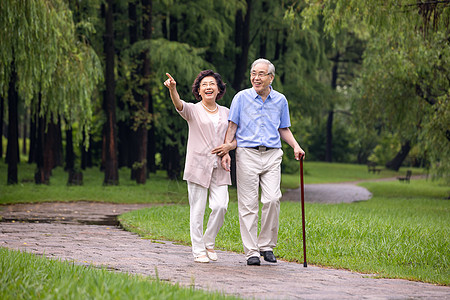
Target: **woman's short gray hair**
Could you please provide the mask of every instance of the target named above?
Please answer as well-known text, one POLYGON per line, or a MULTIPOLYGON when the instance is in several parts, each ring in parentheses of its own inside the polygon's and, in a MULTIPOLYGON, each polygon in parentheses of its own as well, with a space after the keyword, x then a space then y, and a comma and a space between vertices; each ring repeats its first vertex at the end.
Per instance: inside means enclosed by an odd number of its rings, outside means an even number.
POLYGON ((274 77, 275 75, 275 66, 268 60, 263 58, 259 58, 252 63, 250 72, 252 72, 254 67, 255 66, 260 63, 264 63, 264 64, 268 65, 268 73, 273 75, 274 77))

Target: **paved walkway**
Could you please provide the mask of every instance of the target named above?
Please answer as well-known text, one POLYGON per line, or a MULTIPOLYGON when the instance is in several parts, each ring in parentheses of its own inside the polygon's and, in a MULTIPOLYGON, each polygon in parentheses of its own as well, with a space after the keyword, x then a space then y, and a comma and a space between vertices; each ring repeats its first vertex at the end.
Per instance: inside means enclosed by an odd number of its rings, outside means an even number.
MULTIPOLYGON (((371 181, 396 181, 398 177, 389 177, 387 178, 382 178, 366 180, 328 184, 305 184, 305 201, 315 203, 349 203, 359 201, 363 201, 371 199, 373 195, 365 188, 356 185, 359 183, 371 181)), ((285 191, 283 194, 282 200, 287 201, 301 201, 300 188, 285 191)), ((426 175, 415 175, 410 177, 413 179, 419 179, 426 178, 426 175)))
POLYGON ((115 216, 127 211, 144 207, 149 205, 128 205, 84 202, 66 203, 21 204, 16 205, 0 206, 0 215, 4 219, 0 224, 0 246, 44 255, 50 258, 67 260, 86 265, 104 266, 111 270, 153 276, 157 276, 162 280, 196 288, 217 291, 252 299, 450 299, 450 287, 440 286, 404 280, 386 279, 375 279, 372 275, 318 267, 310 265, 305 269, 302 264, 279 261, 276 265, 263 262, 260 267, 246 266, 244 255, 230 252, 218 251, 219 261, 206 264, 194 263, 191 254, 191 248, 166 241, 155 241, 143 239, 135 234, 122 230, 116 223, 115 216))
MULTIPOLYGON (((349 203, 357 201, 363 201, 368 200, 373 196, 366 188, 351 184, 344 184, 338 183, 336 184, 315 184, 305 185, 304 197, 306 202, 319 203, 349 203)), ((282 198, 282 201, 301 201, 301 188, 285 191, 282 198)))

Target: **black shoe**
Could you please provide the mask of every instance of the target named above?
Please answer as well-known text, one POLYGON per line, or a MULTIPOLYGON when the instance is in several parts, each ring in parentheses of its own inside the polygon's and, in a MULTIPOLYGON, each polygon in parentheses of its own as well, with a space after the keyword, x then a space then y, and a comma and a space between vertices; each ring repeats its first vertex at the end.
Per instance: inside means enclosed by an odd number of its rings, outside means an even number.
POLYGON ((250 256, 252 257, 248 258, 247 263, 247 265, 260 265, 260 261, 259 257, 254 256, 250 256))
POLYGON ((277 261, 277 260, 274 254, 273 255, 273 251, 260 251, 261 256, 263 256, 265 261, 273 263, 276 263, 277 261))

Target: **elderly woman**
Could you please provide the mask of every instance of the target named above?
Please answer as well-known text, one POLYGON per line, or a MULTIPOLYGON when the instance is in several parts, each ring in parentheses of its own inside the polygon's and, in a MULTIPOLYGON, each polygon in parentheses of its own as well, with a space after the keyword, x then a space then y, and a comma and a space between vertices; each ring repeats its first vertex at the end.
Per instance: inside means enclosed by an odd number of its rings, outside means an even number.
POLYGON ((190 210, 190 231, 194 261, 204 263, 217 260, 217 255, 214 249, 216 237, 223 223, 229 200, 228 187, 231 183, 230 174, 227 166, 221 166, 221 158, 217 152, 228 151, 235 148, 235 141, 224 146, 222 145, 228 125, 228 117, 229 109, 216 103, 216 101, 222 98, 226 91, 226 86, 223 82, 220 75, 211 70, 205 70, 199 73, 192 86, 192 91, 198 102, 194 104, 181 100, 176 88, 176 82, 170 74, 166 73, 168 79, 163 83, 169 90, 172 101, 178 113, 188 122, 189 132, 187 146, 186 160, 183 179, 187 181, 190 210), (203 222, 208 192, 209 190, 209 205, 211 212, 205 233, 203 235, 203 222), (222 144, 220 150, 215 149, 222 144))

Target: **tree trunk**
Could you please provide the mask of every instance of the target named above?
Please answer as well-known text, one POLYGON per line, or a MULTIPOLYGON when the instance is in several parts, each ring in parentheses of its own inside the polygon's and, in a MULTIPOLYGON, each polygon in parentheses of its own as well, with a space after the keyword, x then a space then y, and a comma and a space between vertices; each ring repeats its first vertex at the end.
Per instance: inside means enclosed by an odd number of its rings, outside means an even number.
MULTIPOLYGON (((167 174, 170 179, 177 179, 180 175, 182 167, 182 160, 179 147, 168 145, 165 142, 163 145, 163 150, 161 154, 162 161, 164 170, 166 170, 167 174)), ((171 15, 169 19, 169 26, 166 30, 166 34, 168 34, 168 38, 172 41, 178 41, 178 35, 177 18, 171 15)), ((172 121, 169 125, 169 129, 166 134, 167 134, 166 139, 169 140, 176 140, 177 138, 173 133, 180 129, 172 121)), ((168 114, 170 120, 171 120, 177 117, 174 111, 174 107, 170 107, 168 114)))
MULTIPOLYGON (((333 160, 333 128, 334 108, 332 104, 331 103, 331 108, 328 112, 327 124, 326 129, 326 139, 325 160, 327 162, 332 162, 333 160)), ((331 79, 331 87, 333 91, 336 91, 337 87, 338 71, 338 63, 340 55, 340 54, 338 51, 333 59, 334 63, 332 68, 331 79)))
POLYGON ((27 153, 27 142, 26 144, 28 132, 27 130, 28 118, 28 111, 25 107, 24 111, 25 110, 23 118, 23 125, 22 130, 23 128, 22 134, 23 132, 22 139, 23 137, 22 144, 22 154, 25 156, 27 153))
MULTIPOLYGON (((134 134, 135 133, 131 130, 130 117, 125 120, 118 121, 118 163, 119 167, 126 167, 131 168, 133 163, 130 157, 135 148, 131 144, 131 140, 134 134)), ((134 0, 128 3, 128 13, 129 23, 128 27, 129 31, 129 43, 131 47, 138 39, 138 28, 136 1, 134 0)), ((120 110, 124 110, 128 109, 131 115, 133 109, 127 101, 119 101, 118 105, 120 110)), ((134 72, 132 76, 137 76, 134 72)))
POLYGON ((48 184, 52 174, 52 170, 58 165, 60 154, 58 130, 61 128, 57 124, 51 123, 46 124, 47 128, 44 138, 43 164, 43 166, 45 183, 48 184))
POLYGON ((78 171, 75 170, 75 155, 74 151, 73 142, 72 129, 67 129, 66 132, 66 144, 65 169, 68 173, 68 185, 82 185, 83 183, 83 176, 82 172, 78 171))
POLYGON ((396 171, 398 171, 404 161, 408 155, 411 149, 411 144, 409 140, 403 143, 400 150, 394 158, 390 161, 386 163, 386 168, 396 171))
POLYGON ((115 89, 114 62, 115 54, 114 50, 113 7, 113 0, 107 0, 103 7, 105 11, 105 29, 106 27, 104 38, 105 66, 105 83, 106 89, 104 95, 104 107, 106 116, 106 120, 104 134, 105 141, 103 150, 105 159, 104 164, 104 170, 105 174, 104 181, 104 185, 117 185, 119 182, 118 165, 116 129, 115 100, 115 89))
POLYGON ((167 174, 169 179, 174 180, 178 179, 181 173, 181 167, 180 163, 181 159, 181 156, 177 147, 172 145, 168 145, 164 147, 164 153, 163 153, 165 168, 167 170, 167 174))
POLYGON ((236 91, 241 91, 244 87, 244 83, 246 76, 248 61, 248 55, 250 47, 250 24, 251 8, 252 0, 247 0, 247 11, 244 19, 242 10, 240 10, 236 13, 235 34, 235 42, 236 50, 235 65, 234 80, 232 86, 236 91))
MULTIPOLYGON (((155 128, 155 124, 153 118, 154 111, 153 100, 151 91, 150 86, 148 86, 149 90, 147 91, 148 99, 148 111, 151 115, 152 119, 151 118, 150 129, 148 130, 147 145, 147 172, 156 173, 156 142, 155 135, 156 137, 155 128)), ((150 40, 152 36, 151 27, 151 21, 149 24, 149 32, 148 37, 150 40)), ((150 65, 148 71, 150 75, 151 70, 151 66, 150 65)))
MULTIPOLYGON (((281 60, 282 64, 286 65, 289 63, 285 61, 285 55, 288 50, 288 46, 287 43, 288 43, 287 39, 288 37, 288 33, 286 29, 285 28, 282 32, 283 36, 281 50, 281 60)), ((283 84, 285 83, 286 73, 287 72, 282 72, 280 78, 281 83, 283 84)))
POLYGON ((37 130, 36 123, 37 113, 36 116, 31 116, 30 119, 30 129, 29 133, 30 139, 30 143, 28 159, 28 164, 31 164, 36 162, 36 146, 37 130))
MULTIPOLYGON (((259 33, 260 38, 259 45, 259 57, 264 58, 268 57, 267 56, 267 39, 268 31, 266 26, 261 26, 263 27, 259 33)), ((267 0, 263 0, 261 6, 262 4, 262 12, 265 13, 269 11, 269 5, 267 0)))
MULTIPOLYGON (((153 120, 152 118, 151 127, 148 131, 148 136, 147 157, 147 166, 148 170, 147 171, 151 173, 156 173, 157 169, 156 162, 156 140, 155 125, 153 120)), ((154 111, 153 106, 152 100, 150 101, 149 102, 149 113, 153 116, 154 111)))
POLYGON ((83 142, 81 146, 81 169, 84 170, 88 167, 92 167, 93 166, 92 161, 92 154, 91 150, 92 144, 92 140, 90 139, 89 147, 86 149, 85 145, 86 139, 86 135, 83 131, 83 142))
POLYGON ((279 60, 280 56, 281 56, 281 52, 282 44, 280 41, 280 37, 279 37, 281 30, 277 30, 276 32, 276 36, 275 51, 273 59, 275 61, 279 60))
MULTIPOLYGON (((37 125, 36 154, 37 170, 35 174, 35 184, 49 184, 52 171, 58 164, 62 156, 61 150, 60 131, 61 129, 59 124, 47 123, 45 117, 39 117, 37 125)), ((41 94, 39 94, 39 104, 41 101, 41 94)))
POLYGON ((66 132, 66 146, 65 165, 65 170, 68 171, 74 170, 75 166, 75 155, 73 145, 72 129, 67 129, 66 132))
MULTIPOLYGON (((37 122, 36 123, 36 137, 35 158, 37 166, 37 170, 35 174, 35 184, 45 184, 46 182, 44 171, 44 148, 45 122, 46 124, 44 117, 40 116, 36 113, 37 122)), ((38 98, 38 107, 41 107, 42 95, 39 91, 38 98)))
POLYGON ((267 49, 267 36, 266 31, 262 31, 264 32, 261 32, 260 37, 259 54, 260 57, 262 58, 266 57, 267 49))
MULTIPOLYGON (((139 184, 145 184, 147 176, 147 156, 148 136, 147 123, 141 123, 138 128, 137 133, 137 137, 139 144, 138 146, 136 174, 136 182, 139 184)), ((149 83, 151 71, 151 68, 149 56, 150 54, 148 50, 142 54, 143 59, 142 74, 144 82, 142 89, 144 93, 141 98, 142 102, 142 108, 144 109, 144 113, 147 114, 149 107, 149 103, 151 99, 150 83, 149 83)), ((152 0, 142 0, 143 12, 142 18, 143 20, 143 40, 150 40, 152 36, 152 0)))
POLYGON ((124 167, 130 167, 130 151, 131 149, 130 144, 130 140, 133 132, 132 131, 129 126, 131 125, 128 122, 124 121, 119 121, 118 124, 118 162, 119 168, 124 167))
MULTIPOLYGON (((139 143, 138 139, 137 132, 129 128, 128 145, 128 151, 127 149, 128 157, 128 165, 131 169, 130 178, 132 180, 136 180, 136 169, 133 167, 138 160, 139 143)), ((130 45, 132 45, 138 41, 138 21, 136 9, 136 4, 133 0, 128 6, 129 10, 129 16, 130 22, 129 31, 130 41, 130 45)), ((136 63, 136 68, 132 71, 135 78, 140 78, 140 69, 141 65, 137 60, 136 56, 133 56, 133 59, 136 63)), ((133 87, 133 97, 137 103, 142 103, 142 96, 140 92, 139 94, 138 88, 133 87)), ((136 114, 137 109, 135 105, 130 105, 130 114, 136 114)), ((130 127, 134 124, 129 124, 130 127)))
POLYGON ((171 41, 178 41, 178 21, 176 17, 172 15, 171 15, 169 19, 170 20, 169 35, 168 39, 171 41))
POLYGON ((325 161, 328 162, 332 162, 333 134, 333 124, 334 110, 330 110, 328 113, 327 123, 326 128, 326 142, 325 157, 325 161))
POLYGON ((54 125, 55 134, 54 138, 55 145, 54 143, 55 155, 55 165, 52 167, 54 168, 58 166, 64 167, 64 157, 63 153, 64 153, 62 137, 61 122, 60 118, 58 118, 58 123, 54 125))
POLYGON ((3 156, 3 145, 2 141, 3 135, 4 115, 4 98, 0 96, 0 158, 4 157, 3 156))
POLYGON ((14 60, 13 60, 11 68, 11 76, 9 84, 8 97, 8 113, 9 117, 8 136, 8 140, 6 157, 6 161, 8 165, 7 180, 7 184, 18 184, 18 178, 19 149, 18 138, 18 106, 19 98, 18 93, 16 89, 17 77, 14 60))
POLYGON ((130 180, 136 180, 136 170, 133 166, 138 160, 138 151, 139 143, 138 139, 137 132, 133 130, 130 130, 129 145, 129 160, 128 164, 131 169, 130 178, 130 180))
MULTIPOLYGON (((245 82, 247 71, 248 59, 248 55, 250 47, 250 28, 251 16, 252 0, 247 0, 247 10, 244 18, 242 10, 238 10, 235 17, 235 50, 236 48, 234 79, 232 85, 233 89, 237 91, 242 90, 245 86, 245 82)), ((232 184, 236 187, 236 163, 234 157, 234 152, 230 153, 230 155, 232 157, 231 168, 231 174, 232 184)), ((260 48, 260 52, 262 53, 266 51, 266 45, 260 48)))

